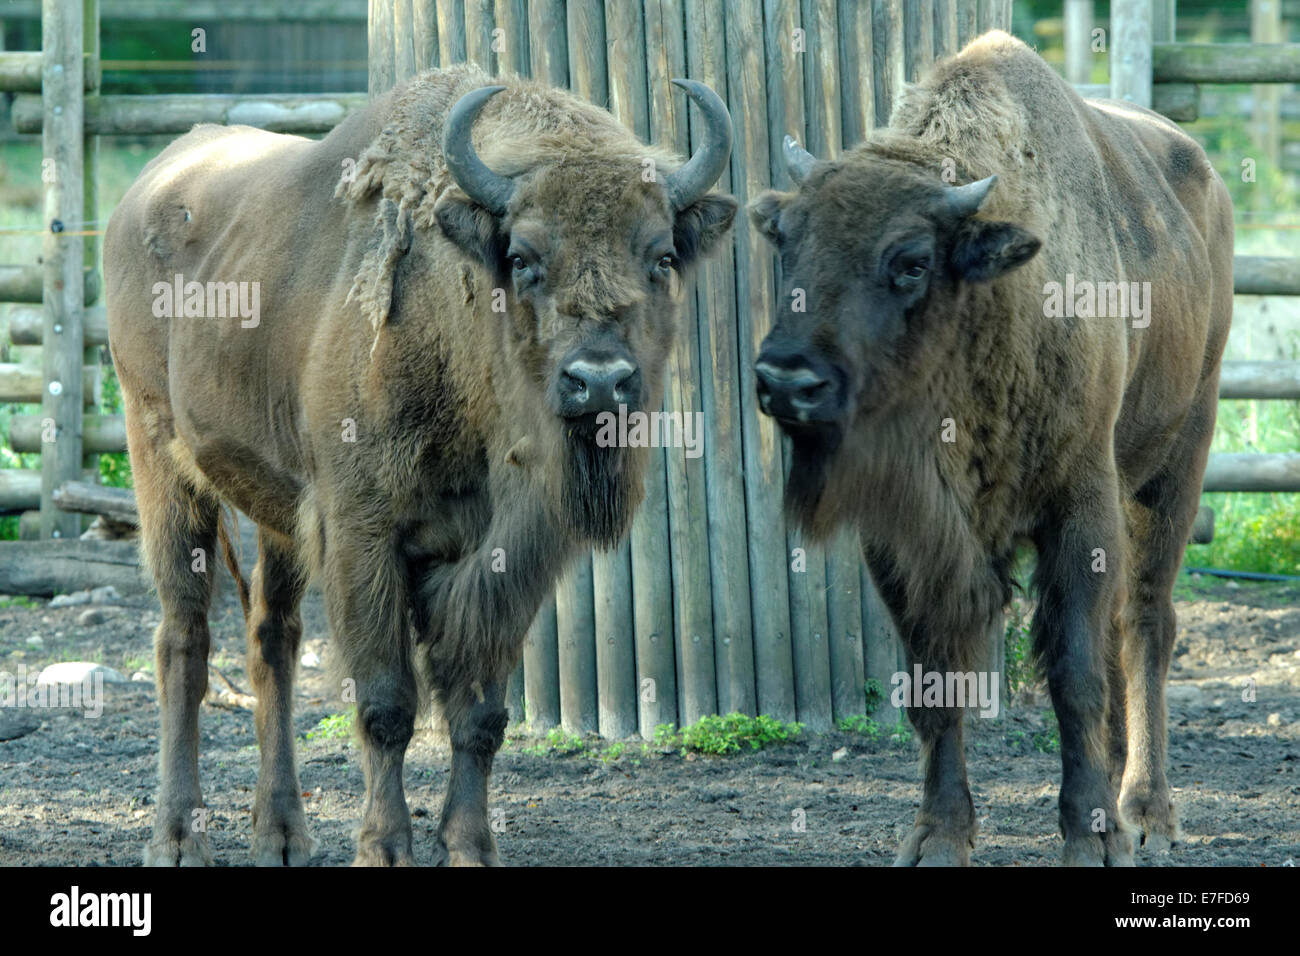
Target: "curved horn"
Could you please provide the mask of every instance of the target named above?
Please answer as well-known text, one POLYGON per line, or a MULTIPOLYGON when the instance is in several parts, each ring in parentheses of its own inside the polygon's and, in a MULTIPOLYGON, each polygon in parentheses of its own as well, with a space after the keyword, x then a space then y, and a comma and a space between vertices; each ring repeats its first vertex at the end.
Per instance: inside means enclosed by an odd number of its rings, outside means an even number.
POLYGON ((816 157, 798 144, 794 137, 787 135, 783 141, 783 153, 787 170, 794 183, 799 184, 806 179, 816 161, 816 157))
POLYGON ((667 177, 665 187, 673 209, 679 211, 689 206, 705 194, 725 171, 731 150, 732 128, 729 112, 720 97, 704 83, 686 79, 673 79, 672 83, 682 88, 701 110, 705 118, 706 132, 703 143, 683 166, 667 177))
POLYGON ((461 97, 449 112, 443 136, 443 149, 445 161, 457 185, 473 200, 498 217, 503 215, 514 190, 514 182, 509 178, 496 174, 485 165, 474 150, 471 139, 472 126, 479 112, 490 98, 503 90, 504 86, 490 86, 473 90, 461 97))
POLYGON ((984 179, 960 186, 947 188, 946 195, 949 211, 958 216, 968 216, 977 212, 987 197, 991 189, 997 181, 997 177, 995 173, 984 179))

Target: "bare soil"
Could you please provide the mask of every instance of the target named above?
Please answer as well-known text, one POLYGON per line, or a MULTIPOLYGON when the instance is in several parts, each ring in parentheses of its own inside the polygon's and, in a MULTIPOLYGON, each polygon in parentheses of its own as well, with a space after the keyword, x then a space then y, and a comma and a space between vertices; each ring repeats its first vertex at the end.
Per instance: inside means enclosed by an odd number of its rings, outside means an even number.
MULTIPOLYGON (((534 754, 535 739, 513 733, 497 760, 491 804, 504 812, 498 840, 503 860, 514 865, 887 864, 912 820, 920 795, 914 740, 891 740, 887 732, 874 740, 855 734, 805 735, 798 743, 735 757, 687 756, 630 743, 618 759, 582 755, 534 754)), ((1179 635, 1170 688, 1170 777, 1187 839, 1167 854, 1140 853, 1142 865, 1278 866, 1300 859, 1300 589, 1292 585, 1230 585, 1208 578, 1180 585, 1179 635), (1247 679, 1254 680, 1256 701, 1242 700, 1247 679)), ((67 709, 0 709, 0 865, 137 865, 151 825, 156 782, 157 704, 153 681, 106 685, 104 713, 96 720, 67 709)), ((980 865, 1049 865, 1057 862, 1062 844, 1056 826, 1059 756, 1051 751, 1050 709, 1040 693, 1021 694, 1001 719, 972 721, 967 750, 981 834, 973 860, 980 865)), ((160 613, 151 597, 103 608, 104 622, 81 627, 77 619, 86 608, 0 607, 0 670, 15 672, 62 660, 97 660, 126 674, 153 670, 151 635, 160 613)), ((327 697, 324 668, 302 670, 295 704, 301 778, 310 825, 320 845, 315 865, 350 863, 363 790, 355 745, 348 736, 305 736, 342 707, 327 697)), ((257 757, 251 711, 204 705, 201 762, 214 856, 223 865, 247 865, 257 757)), ((436 733, 421 729, 409 752, 406 779, 414 817, 417 861, 431 860, 449 754, 436 733)), ((213 611, 213 662, 244 689, 242 620, 228 592, 213 611)), ((316 600, 306 607, 308 650, 328 656, 324 622, 316 600)))

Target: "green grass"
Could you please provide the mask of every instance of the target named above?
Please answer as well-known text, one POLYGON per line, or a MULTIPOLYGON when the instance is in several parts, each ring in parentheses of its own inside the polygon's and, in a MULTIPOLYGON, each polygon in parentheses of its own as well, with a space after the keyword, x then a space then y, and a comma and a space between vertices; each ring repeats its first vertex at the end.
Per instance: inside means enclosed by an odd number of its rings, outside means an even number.
POLYGON ((870 716, 863 714, 840 718, 836 725, 839 731, 858 734, 872 740, 878 740, 884 731, 883 727, 870 716))
POLYGON ((783 722, 767 715, 752 717, 738 713, 733 713, 723 716, 707 716, 679 731, 672 724, 661 724, 655 730, 655 744, 661 747, 677 748, 684 754, 692 752, 715 755, 735 754, 747 750, 755 751, 771 746, 792 742, 802 733, 803 725, 796 722, 783 722))
POLYGON ((305 738, 309 740, 347 738, 351 735, 353 727, 354 712, 349 710, 344 712, 326 717, 321 719, 316 727, 306 732, 305 738))

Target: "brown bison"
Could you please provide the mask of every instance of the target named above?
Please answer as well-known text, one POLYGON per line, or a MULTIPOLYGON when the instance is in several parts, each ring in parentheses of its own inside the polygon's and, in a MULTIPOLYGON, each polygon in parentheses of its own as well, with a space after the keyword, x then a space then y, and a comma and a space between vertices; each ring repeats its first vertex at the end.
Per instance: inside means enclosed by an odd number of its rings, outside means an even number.
POLYGON ((220 516, 222 501, 244 510, 259 526, 259 558, 245 602, 261 764, 253 808, 253 857, 261 864, 304 864, 313 852, 299 795, 291 726, 291 691, 301 632, 298 602, 313 577, 323 586, 342 686, 354 693, 367 793, 355 860, 362 865, 412 863, 412 834, 401 778, 419 704, 434 696, 448 720, 453 765, 439 831, 439 858, 454 865, 497 862, 486 806, 487 779, 506 724, 502 687, 540 602, 578 549, 617 542, 641 497, 646 450, 597 446, 595 420, 602 411, 659 407, 667 355, 682 306, 685 271, 727 233, 737 208, 733 198, 708 192, 727 164, 732 127, 721 99, 703 85, 678 80, 705 115, 703 143, 686 163, 641 143, 606 112, 560 91, 514 78, 494 87, 477 68, 462 67, 424 73, 350 117, 320 142, 242 127, 197 126, 151 162, 114 212, 104 241, 110 340, 123 391, 145 557, 157 586, 164 617, 155 637, 161 713, 161 784, 147 862, 166 865, 208 863, 198 766, 198 711, 206 688, 211 578, 205 555, 232 550, 220 516))
MULTIPOLYGON (((1067 864, 1131 864, 1133 826, 1166 847, 1178 834, 1165 773, 1166 723, 1164 684, 1175 636, 1172 588, 1194 517, 1216 413, 1219 368, 1231 315, 1233 226, 1229 194, 1195 142, 1159 114, 1119 102, 1085 102, 1030 49, 997 31, 976 41, 903 96, 888 127, 834 161, 818 161, 787 140, 787 161, 797 191, 762 195, 751 206, 752 220, 779 250, 786 301, 755 363, 760 404, 793 440, 787 504, 802 525, 821 535, 844 523, 860 529, 865 557, 913 663, 938 674, 966 673, 983 658, 982 640, 1010 597, 1014 551, 1021 540, 1036 547, 1034 646, 1059 718, 1063 772, 1059 811, 1067 864)), ((945 699, 940 706, 908 706, 922 745, 925 795, 898 864, 966 864, 975 839, 975 816, 965 773, 961 711, 945 699)))

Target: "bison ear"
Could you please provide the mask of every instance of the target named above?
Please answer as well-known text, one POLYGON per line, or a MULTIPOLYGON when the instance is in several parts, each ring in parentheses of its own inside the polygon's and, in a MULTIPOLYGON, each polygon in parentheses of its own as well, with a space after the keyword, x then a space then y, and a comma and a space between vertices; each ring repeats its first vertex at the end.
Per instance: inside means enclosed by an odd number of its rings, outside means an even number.
POLYGON ((689 265, 699 258, 711 252, 730 229, 738 208, 738 203, 732 196, 716 193, 709 193, 677 213, 673 225, 676 255, 683 265, 689 265))
POLYGON ((434 217, 444 236, 468 256, 479 261, 495 274, 501 269, 507 245, 507 241, 498 219, 482 206, 467 197, 458 190, 450 190, 439 199, 434 211, 434 217))
POLYGON ((1011 271, 1027 262, 1039 251, 1042 241, 1026 230, 1009 222, 994 222, 970 219, 959 230, 952 256, 952 267, 966 280, 972 282, 988 281, 1011 271))
POLYGON ((786 203, 789 195, 775 191, 767 191, 758 196, 747 207, 752 224, 773 245, 777 245, 779 234, 778 226, 780 214, 786 203))

